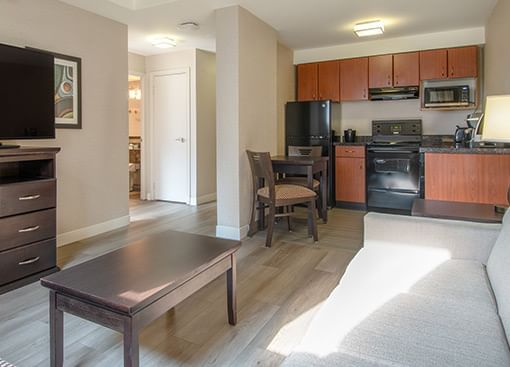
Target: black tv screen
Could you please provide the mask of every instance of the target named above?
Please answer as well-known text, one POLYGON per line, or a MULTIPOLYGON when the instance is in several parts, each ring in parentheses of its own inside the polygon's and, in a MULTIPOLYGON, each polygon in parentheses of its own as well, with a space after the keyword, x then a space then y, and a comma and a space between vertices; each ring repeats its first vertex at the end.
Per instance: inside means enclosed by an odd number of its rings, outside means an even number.
POLYGON ((0 44, 0 139, 42 139, 55 137, 54 76, 54 57, 47 53, 0 44))

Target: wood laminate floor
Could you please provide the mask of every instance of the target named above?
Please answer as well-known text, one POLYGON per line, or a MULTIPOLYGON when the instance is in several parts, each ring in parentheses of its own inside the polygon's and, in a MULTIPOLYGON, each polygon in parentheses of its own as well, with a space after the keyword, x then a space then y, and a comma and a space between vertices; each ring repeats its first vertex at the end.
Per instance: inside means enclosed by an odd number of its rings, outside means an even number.
MULTIPOLYGON (((287 232, 285 221, 276 225, 272 249, 264 248, 265 232, 260 232, 252 238, 244 241, 238 257, 238 325, 234 327, 227 324, 225 275, 219 278, 177 306, 143 330, 140 341, 140 366, 279 366, 292 349, 300 340, 315 312, 339 281, 347 265, 362 245, 362 212, 335 209, 330 211, 329 224, 319 224, 319 243, 315 244, 307 237, 306 211, 298 209, 301 216, 294 221, 293 233, 287 232)), ((72 244, 58 249, 58 265, 64 268, 80 263, 121 247, 148 235, 170 229, 214 236, 216 220, 216 207, 214 203, 194 207, 162 202, 142 202, 132 198, 130 205, 132 222, 129 227, 72 244)), ((20 367, 49 366, 48 291, 35 283, 0 296, 0 357, 20 367)), ((122 366, 122 339, 120 334, 81 319, 65 314, 65 366, 84 366, 105 367, 122 366)))

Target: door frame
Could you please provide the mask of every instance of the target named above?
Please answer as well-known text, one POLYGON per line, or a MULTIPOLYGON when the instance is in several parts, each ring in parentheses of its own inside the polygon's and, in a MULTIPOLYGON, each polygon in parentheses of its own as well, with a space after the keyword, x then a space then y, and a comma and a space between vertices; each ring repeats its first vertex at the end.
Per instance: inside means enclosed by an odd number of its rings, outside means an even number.
POLYGON ((186 135, 185 137, 187 146, 186 149, 186 160, 187 160, 185 176, 187 180, 187 195, 186 200, 184 203, 188 205, 191 203, 191 155, 191 100, 191 75, 189 67, 184 67, 180 68, 172 68, 155 71, 149 73, 149 102, 150 106, 149 110, 148 127, 146 124, 149 133, 145 135, 151 136, 148 146, 149 156, 149 165, 150 171, 147 178, 148 186, 151 192, 147 192, 147 200, 155 200, 155 172, 154 168, 155 164, 155 145, 152 143, 155 142, 154 131, 155 131, 154 124, 154 110, 155 108, 153 95, 155 86, 154 79, 159 76, 178 74, 186 74, 186 117, 186 135))
POLYGON ((146 126, 147 122, 147 113, 145 108, 146 106, 146 94, 147 90, 146 85, 146 77, 145 73, 141 72, 133 71, 129 71, 128 76, 130 75, 140 77, 140 87, 141 93, 140 106, 141 112, 140 116, 141 120, 140 127, 140 137, 141 141, 140 148, 140 153, 141 157, 140 164, 140 200, 147 200, 147 184, 146 186, 147 163, 148 161, 146 151, 147 151, 146 138, 146 131, 148 131, 146 126))

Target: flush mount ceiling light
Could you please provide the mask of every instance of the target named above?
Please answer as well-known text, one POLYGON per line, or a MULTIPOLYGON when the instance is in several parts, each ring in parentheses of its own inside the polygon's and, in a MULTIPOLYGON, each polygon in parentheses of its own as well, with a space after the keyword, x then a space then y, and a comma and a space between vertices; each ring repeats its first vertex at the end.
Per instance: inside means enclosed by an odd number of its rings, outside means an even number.
POLYGON ((169 48, 176 47, 177 44, 175 40, 171 38, 167 37, 159 37, 158 38, 154 38, 151 42, 153 46, 164 49, 169 48))
POLYGON ((200 29, 200 27, 198 23, 191 21, 187 21, 189 22, 184 22, 177 25, 178 29, 184 30, 195 31, 200 29))
POLYGON ((371 36, 380 35, 384 33, 384 24, 381 20, 377 20, 375 21, 371 21, 367 22, 359 23, 354 26, 354 30, 355 34, 359 37, 364 37, 371 36))

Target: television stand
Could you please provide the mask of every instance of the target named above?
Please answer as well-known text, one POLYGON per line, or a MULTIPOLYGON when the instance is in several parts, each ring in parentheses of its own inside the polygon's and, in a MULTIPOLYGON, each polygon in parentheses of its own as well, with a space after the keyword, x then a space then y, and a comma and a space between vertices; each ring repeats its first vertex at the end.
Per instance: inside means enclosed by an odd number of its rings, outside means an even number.
POLYGON ((20 148, 20 145, 10 144, 5 144, 0 142, 0 149, 11 149, 20 148))
POLYGON ((58 270, 56 262, 56 190, 55 159, 56 153, 61 149, 46 147, 26 147, 11 149, 0 149, 0 294, 38 280, 41 277, 58 270))

